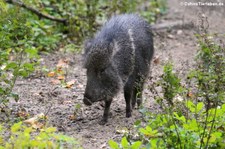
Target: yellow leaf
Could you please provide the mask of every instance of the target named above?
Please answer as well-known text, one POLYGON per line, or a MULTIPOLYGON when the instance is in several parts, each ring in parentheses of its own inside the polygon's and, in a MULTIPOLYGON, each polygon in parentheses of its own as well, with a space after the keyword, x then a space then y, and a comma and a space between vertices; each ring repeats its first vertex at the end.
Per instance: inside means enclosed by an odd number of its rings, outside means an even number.
POLYGON ((72 86, 73 84, 74 86, 75 80, 72 80, 66 83, 66 88, 71 88, 72 86))
POLYGON ((76 120, 77 118, 77 116, 73 114, 74 115, 70 115, 69 118, 69 120, 76 120))
POLYGON ((38 129, 43 128, 44 124, 39 122, 38 123, 39 119, 46 117, 45 116, 42 112, 41 114, 39 114, 31 118, 24 121, 24 123, 32 126, 33 128, 38 129))
POLYGON ((189 97, 193 97, 194 96, 192 92, 189 91, 187 95, 189 97))
POLYGON ((52 77, 55 76, 55 72, 51 71, 53 72, 49 72, 48 75, 48 77, 52 77))
POLYGON ((65 80, 65 76, 58 76, 57 79, 60 80, 65 80))

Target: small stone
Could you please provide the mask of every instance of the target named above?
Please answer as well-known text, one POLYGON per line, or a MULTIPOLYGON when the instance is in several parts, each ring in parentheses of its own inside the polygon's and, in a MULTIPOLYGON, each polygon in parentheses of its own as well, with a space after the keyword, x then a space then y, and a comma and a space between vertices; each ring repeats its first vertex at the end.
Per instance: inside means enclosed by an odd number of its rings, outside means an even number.
POLYGON ((180 35, 184 32, 182 30, 178 30, 177 33, 177 35, 180 35))

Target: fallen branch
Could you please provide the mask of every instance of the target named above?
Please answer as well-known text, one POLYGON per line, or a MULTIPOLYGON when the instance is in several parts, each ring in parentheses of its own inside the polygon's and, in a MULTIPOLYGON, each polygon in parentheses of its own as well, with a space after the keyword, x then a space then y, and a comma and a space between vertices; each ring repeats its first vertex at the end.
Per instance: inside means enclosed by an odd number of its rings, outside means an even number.
POLYGON ((156 24, 152 25, 152 29, 155 30, 159 31, 157 30, 172 29, 193 29, 194 27, 194 26, 193 22, 186 22, 179 20, 181 21, 169 22, 158 24, 156 24))
MULTIPOLYGON (((54 21, 61 23, 65 24, 63 25, 68 25, 68 20, 64 18, 56 18, 52 16, 45 14, 42 13, 36 9, 35 9, 32 7, 28 6, 22 2, 21 1, 13 0, 6 0, 5 2, 10 4, 17 5, 28 10, 37 15, 40 17, 54 21)), ((180 21, 170 22, 163 23, 159 24, 152 25, 152 29, 158 31, 158 30, 171 29, 192 29, 194 26, 195 25, 191 22, 185 22, 181 20, 180 21)))
POLYGON ((22 2, 21 1, 13 0, 7 0, 4 2, 11 4, 17 5, 30 11, 33 13, 34 13, 40 17, 48 19, 54 21, 62 23, 65 25, 69 24, 68 23, 68 20, 63 18, 56 18, 52 16, 45 14, 44 14, 37 10, 29 6, 28 6, 22 2))

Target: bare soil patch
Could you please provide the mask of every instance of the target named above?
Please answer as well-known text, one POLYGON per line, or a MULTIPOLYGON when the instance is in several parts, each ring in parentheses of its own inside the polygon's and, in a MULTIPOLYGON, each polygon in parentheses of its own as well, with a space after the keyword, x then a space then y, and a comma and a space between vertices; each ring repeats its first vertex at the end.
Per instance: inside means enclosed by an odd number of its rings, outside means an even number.
MULTIPOLYGON (((108 148, 108 140, 113 139, 117 140, 123 135, 116 131, 124 128, 133 129, 133 124, 137 119, 141 119, 141 115, 138 110, 134 110, 132 118, 125 118, 125 102, 122 94, 119 94, 114 100, 111 107, 111 116, 108 123, 106 125, 102 126, 98 124, 103 112, 104 104, 102 103, 96 103, 90 107, 86 107, 82 102, 83 95, 86 81, 85 69, 82 68, 82 61, 81 54, 73 54, 69 53, 65 54, 61 52, 56 52, 46 55, 42 55, 42 65, 45 65, 49 69, 55 68, 59 60, 66 58, 69 62, 68 74, 66 80, 75 80, 75 84, 70 89, 52 84, 50 77, 35 75, 27 79, 22 79, 17 81, 14 91, 19 94, 20 98, 18 103, 11 101, 10 106, 15 113, 21 110, 24 110, 29 113, 31 117, 41 113, 48 113, 48 124, 57 127, 59 131, 71 136, 77 138, 85 149, 95 149, 108 148), (76 114, 76 105, 81 104, 81 109, 76 114), (74 115, 74 111, 76 115, 75 119, 71 119, 71 115, 74 115)), ((192 29, 184 30, 180 29, 176 30, 165 30, 155 33, 154 42, 155 40, 155 56, 159 61, 159 63, 152 63, 152 69, 151 78, 156 79, 161 75, 164 62, 170 59, 174 62, 175 70, 184 75, 194 64, 194 57, 198 48, 197 46, 195 37, 196 29, 192 29)), ((168 0, 168 13, 158 21, 158 23, 162 22, 179 20, 192 21, 197 25, 199 13, 204 13, 208 18, 210 32, 223 33, 224 35, 225 30, 224 26, 225 22, 225 1, 223 6, 207 6, 202 7, 198 6, 183 6, 180 4, 180 0, 168 0)), ((158 106, 154 103, 154 99, 151 96, 151 92, 146 88, 144 91, 144 106, 154 112, 158 110, 158 106)), ((146 83, 147 87, 150 83, 150 79, 146 83)), ((12 117, 16 117, 14 114, 12 117)))

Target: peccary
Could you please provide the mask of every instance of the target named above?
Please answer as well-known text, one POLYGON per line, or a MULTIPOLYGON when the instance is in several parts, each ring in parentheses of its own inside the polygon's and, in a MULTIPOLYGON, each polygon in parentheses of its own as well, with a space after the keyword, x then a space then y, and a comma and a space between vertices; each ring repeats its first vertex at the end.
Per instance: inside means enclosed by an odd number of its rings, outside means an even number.
POLYGON ((84 66, 87 70, 87 83, 84 95, 83 101, 85 105, 90 105, 94 102, 105 100, 105 107, 103 117, 99 124, 104 124, 107 122, 109 113, 110 106, 113 98, 120 90, 122 87, 124 90, 124 95, 126 103, 126 117, 131 117, 132 108, 134 108, 136 103, 139 107, 142 101, 141 101, 143 86, 145 80, 148 75, 150 67, 150 62, 152 58, 154 50, 153 45, 153 41, 151 29, 149 24, 144 20, 137 15, 133 14, 124 14, 122 15, 114 16, 97 32, 93 39, 87 40, 84 47, 84 66))

